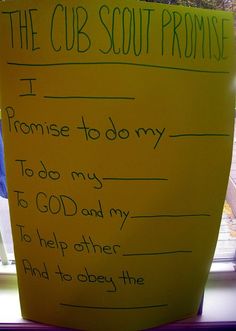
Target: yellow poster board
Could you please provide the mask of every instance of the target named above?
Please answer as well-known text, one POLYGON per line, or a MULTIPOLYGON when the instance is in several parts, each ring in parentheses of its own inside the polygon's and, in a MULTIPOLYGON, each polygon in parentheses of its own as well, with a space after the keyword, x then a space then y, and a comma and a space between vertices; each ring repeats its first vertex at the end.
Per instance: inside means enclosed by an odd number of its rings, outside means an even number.
POLYGON ((215 248, 222 212, 230 165, 233 134, 234 100, 232 85, 233 77, 233 15, 229 13, 155 4, 141 1, 109 0, 85 1, 24 0, 3 2, 0 6, 1 95, 8 189, 21 304, 23 317, 35 321, 86 330, 141 330, 195 315, 199 306, 215 248))

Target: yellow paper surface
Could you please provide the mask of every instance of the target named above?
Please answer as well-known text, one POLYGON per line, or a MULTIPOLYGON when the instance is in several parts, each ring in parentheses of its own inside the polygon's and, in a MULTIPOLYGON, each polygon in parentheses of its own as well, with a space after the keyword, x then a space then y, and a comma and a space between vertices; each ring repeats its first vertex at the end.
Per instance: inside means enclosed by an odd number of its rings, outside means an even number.
POLYGON ((8 1, 0 4, 1 68, 1 100, 10 208, 22 312, 24 318, 46 323, 88 330, 140 330, 191 316, 197 312, 214 251, 220 223, 230 165, 233 129, 233 15, 229 13, 155 4, 136 1, 39 1, 8 1))

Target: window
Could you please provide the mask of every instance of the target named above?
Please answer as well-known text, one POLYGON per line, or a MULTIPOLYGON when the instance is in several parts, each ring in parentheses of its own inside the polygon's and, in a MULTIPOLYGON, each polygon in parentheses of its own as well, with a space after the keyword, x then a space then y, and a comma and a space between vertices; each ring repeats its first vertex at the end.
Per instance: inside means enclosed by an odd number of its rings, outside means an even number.
MULTIPOLYGON (((9 210, 7 196, 6 182, 5 173, 3 154, 2 128, 1 127, 1 115, 0 117, 0 259, 2 262, 2 264, 7 264, 9 259, 14 260, 13 257, 13 246, 11 232, 10 223, 9 210)), ((0 113, 1 114, 1 110, 0 113)))
POLYGON ((10 221, 9 211, 8 200, 7 198, 0 197, 0 241, 2 241, 0 244, 0 259, 2 260, 2 264, 7 264, 11 261, 15 262, 14 261, 13 243, 12 239, 10 221))
MULTIPOLYGON (((214 261, 236 261, 236 131, 235 129, 234 142, 234 151, 231 171, 229 179, 229 183, 224 210, 223 213, 219 236, 214 258, 214 261)), ((0 140, 0 259, 3 263, 7 263, 7 260, 14 261, 13 247, 9 216, 9 212, 6 189, 2 183, 4 182, 3 175, 3 159, 1 155, 3 146, 0 140)), ((149 2, 158 2, 162 3, 198 7, 210 9, 218 9, 236 12, 236 4, 235 0, 157 0, 143 0, 149 2)), ((0 135, 1 133, 1 110, 0 112, 0 135)))
MULTIPOLYGON (((214 258, 217 265, 222 265, 222 262, 229 262, 232 266, 236 261, 236 216, 235 209, 236 197, 236 193, 234 190, 236 183, 236 172, 235 174, 236 166, 235 162, 236 158, 236 136, 235 134, 234 143, 234 153, 230 177, 229 180, 229 185, 224 208, 222 216, 222 219, 219 236, 214 258)), ((14 265, 14 261, 13 244, 11 235, 11 231, 9 213, 8 201, 6 197, 0 197, 0 264, 7 264, 14 265)), ((210 302, 206 300, 208 307, 213 306, 213 301, 210 302)), ((218 315, 218 311, 214 309, 214 315, 218 315)), ((229 291, 225 291, 225 293, 231 293, 231 287, 229 291)), ((220 301, 223 302, 224 300, 220 295, 220 301)), ((231 307, 235 307, 233 302, 231 307)), ((7 310, 11 311, 12 307, 7 310)), ((222 309, 219 310, 221 313, 222 309)))
MULTIPOLYGON (((214 258, 216 262, 217 261, 232 261, 236 262, 236 126, 234 130, 233 151, 231 167, 225 205, 224 208, 219 236, 214 258)), ((236 123, 236 116, 235 118, 235 125, 236 123)))
POLYGON ((222 216, 221 224, 218 239, 214 257, 214 262, 229 262, 231 261, 236 262, 236 219, 229 204, 226 200, 222 216))

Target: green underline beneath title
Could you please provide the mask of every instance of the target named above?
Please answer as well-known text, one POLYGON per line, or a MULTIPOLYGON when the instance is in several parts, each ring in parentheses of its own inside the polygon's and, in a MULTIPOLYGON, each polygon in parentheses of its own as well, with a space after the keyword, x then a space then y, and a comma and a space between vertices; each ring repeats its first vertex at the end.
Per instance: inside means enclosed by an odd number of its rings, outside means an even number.
POLYGON ((8 65, 35 67, 45 67, 56 66, 77 65, 120 65, 135 66, 153 68, 159 69, 174 70, 193 72, 203 73, 216 74, 227 74, 231 73, 229 71, 221 70, 207 70, 195 68, 174 67, 154 64, 141 63, 127 62, 115 62, 117 61, 109 62, 104 62, 100 61, 102 62, 68 62, 46 63, 29 63, 11 62, 7 62, 8 65))

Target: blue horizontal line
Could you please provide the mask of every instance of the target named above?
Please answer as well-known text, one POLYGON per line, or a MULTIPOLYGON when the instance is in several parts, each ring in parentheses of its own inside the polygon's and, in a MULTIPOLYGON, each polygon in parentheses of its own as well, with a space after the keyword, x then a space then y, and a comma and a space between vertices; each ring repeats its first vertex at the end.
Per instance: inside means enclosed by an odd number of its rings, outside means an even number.
POLYGON ((229 71, 213 70, 207 70, 190 68, 176 67, 152 64, 140 63, 116 61, 110 62, 106 62, 100 61, 102 62, 97 61, 99 62, 68 62, 46 63, 29 63, 11 62, 7 62, 7 64, 12 65, 19 66, 40 67, 60 66, 69 65, 121 65, 136 66, 154 68, 160 69, 175 70, 194 72, 204 73, 221 74, 229 74, 229 71))
POLYGON ((80 305, 64 303, 60 303, 61 306, 63 306, 75 308, 83 308, 90 309, 107 310, 129 310, 144 309, 159 308, 168 306, 168 304, 146 305, 148 306, 130 306, 124 307, 120 306, 116 307, 108 306, 94 306, 80 305))

